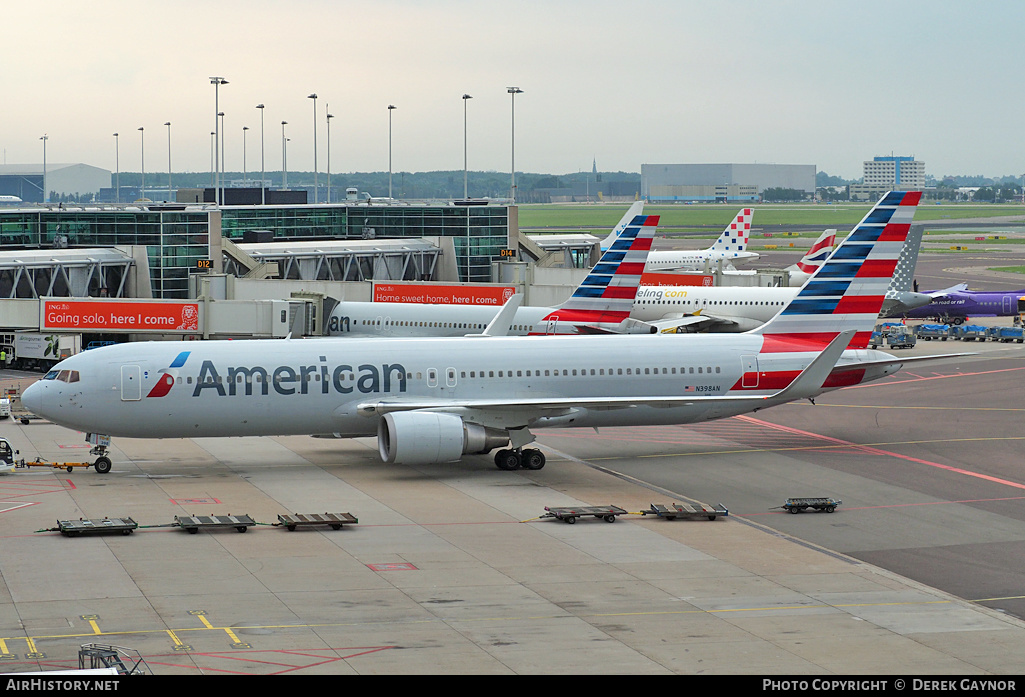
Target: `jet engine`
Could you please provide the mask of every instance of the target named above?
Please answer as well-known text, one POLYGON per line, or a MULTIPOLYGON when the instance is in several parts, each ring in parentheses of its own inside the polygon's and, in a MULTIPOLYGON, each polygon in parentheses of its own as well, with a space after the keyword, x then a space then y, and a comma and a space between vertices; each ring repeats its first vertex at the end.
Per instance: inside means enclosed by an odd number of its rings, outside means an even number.
POLYGON ((464 422, 460 416, 446 413, 419 411, 388 413, 379 421, 378 434, 379 453, 382 460, 388 463, 416 465, 453 461, 468 453, 485 453, 509 443, 509 436, 507 431, 464 422))

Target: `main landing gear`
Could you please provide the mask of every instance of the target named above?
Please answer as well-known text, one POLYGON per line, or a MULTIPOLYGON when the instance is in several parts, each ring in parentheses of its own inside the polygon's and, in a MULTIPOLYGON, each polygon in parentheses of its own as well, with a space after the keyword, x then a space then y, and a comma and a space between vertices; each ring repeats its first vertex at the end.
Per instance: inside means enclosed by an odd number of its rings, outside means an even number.
POLYGON ((534 448, 500 449, 495 455, 496 466, 500 469, 509 471, 521 468, 529 470, 540 470, 546 465, 546 459, 544 454, 541 450, 534 448))

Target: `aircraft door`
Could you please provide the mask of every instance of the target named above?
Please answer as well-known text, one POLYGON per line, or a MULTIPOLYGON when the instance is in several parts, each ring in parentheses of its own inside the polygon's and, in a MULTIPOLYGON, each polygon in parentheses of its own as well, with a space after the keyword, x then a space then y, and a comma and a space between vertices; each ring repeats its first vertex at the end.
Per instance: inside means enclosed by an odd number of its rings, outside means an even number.
POLYGON ((1001 311, 1005 314, 1010 314, 1013 312, 1012 305, 1012 296, 1008 295, 1002 296, 1002 307, 1001 311))
POLYGON ((122 380, 121 391, 121 397, 122 401, 136 401, 142 399, 141 367, 136 365, 126 365, 121 367, 121 376, 122 380))
POLYGON ((557 333, 558 321, 558 315, 548 316, 545 332, 546 335, 552 335, 557 333))
POLYGON ((427 383, 428 387, 433 388, 438 386, 438 374, 436 369, 431 368, 427 370, 427 383))
POLYGON ((450 388, 455 387, 457 383, 456 373, 456 369, 451 367, 446 370, 446 386, 450 388))
POLYGON ((754 388, 758 387, 759 381, 759 377, 758 360, 757 355, 742 356, 743 369, 742 388, 754 388))

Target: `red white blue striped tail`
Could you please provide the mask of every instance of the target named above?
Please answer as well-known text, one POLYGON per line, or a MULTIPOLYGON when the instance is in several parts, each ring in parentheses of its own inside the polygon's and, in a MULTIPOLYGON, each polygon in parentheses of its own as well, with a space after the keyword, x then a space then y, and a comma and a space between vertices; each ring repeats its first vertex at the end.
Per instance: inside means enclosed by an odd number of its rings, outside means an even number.
POLYGON ((620 323, 630 315, 660 216, 637 215, 623 230, 567 301, 551 314, 561 323, 620 323))
POLYGON ((848 348, 865 348, 877 319, 889 284, 902 249, 922 192, 888 192, 813 275, 789 304, 770 321, 752 333, 764 335, 761 353, 820 350, 841 332, 853 329, 856 333, 848 348))

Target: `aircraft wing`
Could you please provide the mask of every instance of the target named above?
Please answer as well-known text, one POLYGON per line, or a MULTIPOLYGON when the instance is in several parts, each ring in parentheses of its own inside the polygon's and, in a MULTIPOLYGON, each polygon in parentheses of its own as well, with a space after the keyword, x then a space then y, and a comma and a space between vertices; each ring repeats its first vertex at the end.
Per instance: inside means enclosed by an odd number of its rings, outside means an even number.
POLYGON ((951 294, 963 292, 967 290, 967 283, 961 283, 951 287, 941 290, 931 291, 924 294, 927 295, 934 299, 941 298, 951 294))
POLYGON ((706 331, 711 328, 736 327, 738 322, 731 319, 717 316, 703 311, 699 313, 673 316, 669 315, 661 319, 648 322, 646 323, 656 328, 658 333, 682 333, 690 331, 706 331))
POLYGON ((838 364, 833 368, 833 372, 843 372, 873 367, 886 367, 896 365, 902 365, 908 363, 929 361, 952 358, 958 358, 977 355, 977 352, 967 352, 963 353, 941 354, 934 355, 907 357, 902 357, 894 356, 890 359, 854 362, 838 364))

